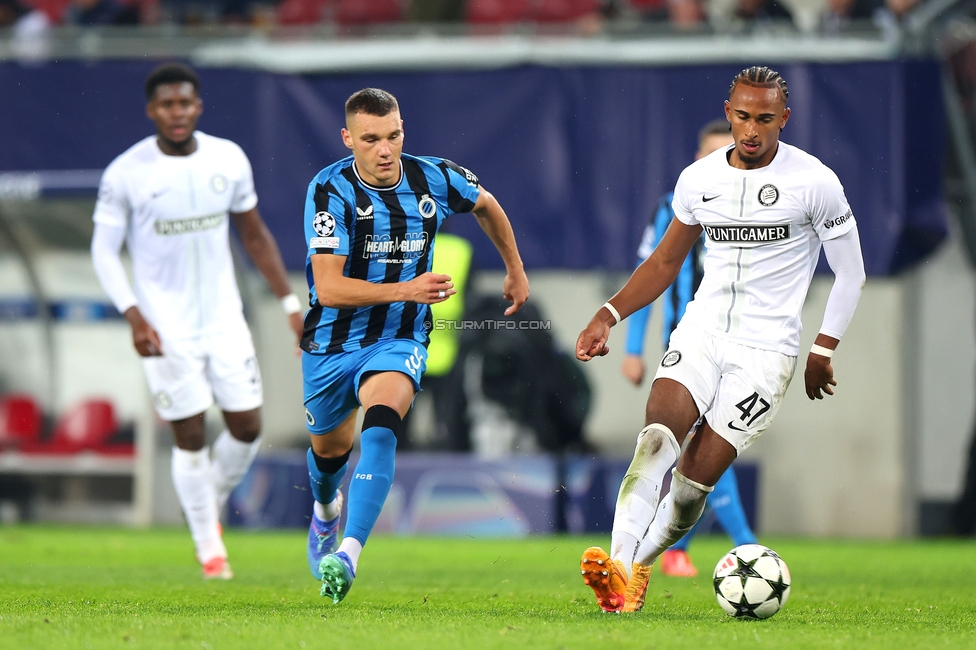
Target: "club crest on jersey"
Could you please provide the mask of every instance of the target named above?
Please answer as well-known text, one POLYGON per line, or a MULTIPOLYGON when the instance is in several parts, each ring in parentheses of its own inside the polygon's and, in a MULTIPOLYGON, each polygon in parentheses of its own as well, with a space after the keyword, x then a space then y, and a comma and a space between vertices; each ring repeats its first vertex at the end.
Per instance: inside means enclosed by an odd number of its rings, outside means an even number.
POLYGON ((418 203, 418 209, 422 217, 426 219, 435 216, 437 208, 436 202, 428 194, 424 194, 418 203))
POLYGON ((779 195, 778 189, 773 184, 765 184, 759 191, 758 196, 758 200, 760 204, 767 207, 773 205, 778 201, 779 195))
POLYGON ((309 426, 314 426, 316 421, 314 417, 307 407, 305 410, 305 415, 306 421, 309 426))
POLYGON ((330 213, 322 211, 317 213, 313 220, 313 228, 317 234, 323 237, 328 237, 332 235, 336 227, 336 220, 330 213))
POLYGON ((672 350, 667 353, 662 360, 661 365, 667 368, 672 367, 679 363, 682 357, 680 351, 672 350))
POLYGON ((357 216, 357 220, 365 220, 372 219, 374 215, 374 207, 372 204, 364 209, 357 206, 356 208, 357 216))
POLYGON ((224 175, 217 173, 210 180, 210 186, 213 191, 218 194, 221 194, 227 190, 228 186, 228 179, 224 175))

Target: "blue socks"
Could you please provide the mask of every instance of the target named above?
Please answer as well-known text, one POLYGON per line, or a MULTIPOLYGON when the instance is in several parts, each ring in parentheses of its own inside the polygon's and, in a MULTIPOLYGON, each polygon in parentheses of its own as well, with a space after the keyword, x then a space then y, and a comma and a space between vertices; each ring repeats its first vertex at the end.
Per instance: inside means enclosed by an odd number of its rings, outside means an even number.
POLYGON ((335 459, 329 459, 317 457, 310 447, 307 453, 307 461, 311 490, 314 500, 324 505, 332 502, 345 475, 349 456, 349 452, 335 459))
MULTIPOLYGON (((733 468, 729 467, 716 483, 714 490, 708 495, 706 503, 711 508, 722 527, 733 541, 734 546, 751 543, 756 543, 756 538, 747 521, 740 498, 737 481, 733 468)), ((700 530, 704 517, 682 538, 671 549, 686 551, 693 537, 700 530)))
POLYGON ((396 436, 390 428, 376 426, 363 430, 361 437, 361 455, 349 486, 348 513, 343 537, 352 537, 364 545, 379 516, 392 484, 395 467, 396 436))
POLYGON ((756 543, 757 540, 747 521, 740 498, 736 476, 731 466, 722 476, 716 484, 715 489, 709 496, 707 503, 712 509, 721 526, 731 538, 735 546, 751 543, 756 543))

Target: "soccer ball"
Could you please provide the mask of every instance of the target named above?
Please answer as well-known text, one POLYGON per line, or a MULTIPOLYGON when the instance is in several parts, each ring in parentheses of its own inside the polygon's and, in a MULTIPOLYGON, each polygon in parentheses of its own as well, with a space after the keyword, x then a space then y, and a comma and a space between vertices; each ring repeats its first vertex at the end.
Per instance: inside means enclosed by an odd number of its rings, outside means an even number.
POLYGON ((734 548, 721 559, 714 570, 713 583, 717 601, 724 611, 732 617, 766 619, 777 613, 787 601, 790 592, 791 578, 787 565, 775 551, 758 544, 746 544, 734 548))

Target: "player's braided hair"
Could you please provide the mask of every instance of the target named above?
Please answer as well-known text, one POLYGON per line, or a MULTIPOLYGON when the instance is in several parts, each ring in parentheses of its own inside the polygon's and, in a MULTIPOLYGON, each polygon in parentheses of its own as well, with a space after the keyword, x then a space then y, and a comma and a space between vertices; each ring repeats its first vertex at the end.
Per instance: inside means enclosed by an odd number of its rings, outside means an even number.
POLYGON ((145 81, 145 91, 146 99, 151 100, 158 86, 171 83, 181 83, 186 82, 191 83, 198 94, 200 90, 200 79, 196 72, 189 66, 182 63, 174 62, 160 65, 153 70, 148 76, 145 81))
POLYGON ((393 95, 381 89, 375 88, 365 88, 355 93, 347 99, 344 112, 349 116, 359 113, 381 117, 385 116, 399 109, 397 101, 393 95))
POLYGON ((781 93, 785 104, 788 101, 789 93, 785 79, 780 74, 780 73, 765 66, 753 66, 743 70, 734 77, 729 90, 729 97, 731 98, 733 91, 740 82, 751 86, 769 88, 777 88, 781 93))

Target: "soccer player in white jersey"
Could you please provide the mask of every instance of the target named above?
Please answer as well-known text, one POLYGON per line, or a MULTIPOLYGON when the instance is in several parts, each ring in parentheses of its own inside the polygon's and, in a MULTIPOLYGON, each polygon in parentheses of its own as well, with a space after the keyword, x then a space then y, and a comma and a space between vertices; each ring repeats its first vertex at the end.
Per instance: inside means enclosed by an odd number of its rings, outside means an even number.
POLYGON ((148 118, 154 122, 157 133, 140 141, 116 158, 103 173, 93 219, 95 226, 91 249, 97 276, 113 303, 130 324, 134 347, 142 358, 157 414, 171 423, 176 443, 172 458, 172 478, 206 579, 232 577, 218 516, 230 493, 246 473, 258 449, 261 423, 262 386, 251 335, 244 318, 228 240, 228 222, 233 220, 246 252, 279 298, 297 339, 302 335, 301 303, 290 289, 278 247, 259 214, 250 163, 238 144, 194 130, 202 111, 199 77, 190 67, 180 64, 167 64, 154 69, 145 82, 148 118), (205 445, 204 413, 215 401, 222 410, 226 426, 209 451, 205 445), (119 255, 124 242, 132 258, 135 292, 130 285, 119 255))
POLYGON ((618 494, 609 555, 597 546, 584 551, 580 571, 604 612, 633 612, 642 607, 653 560, 695 526, 711 489, 736 457, 768 427, 780 405, 795 368, 799 352, 800 314, 822 247, 835 277, 817 340, 806 358, 805 389, 810 400, 833 394, 832 356, 852 317, 865 279, 856 223, 837 176, 813 156, 778 140, 790 114, 787 83, 778 73, 764 67, 750 67, 735 76, 725 108, 735 142, 693 163, 679 175, 673 202, 675 217, 652 256, 640 265, 622 289, 596 313, 577 341, 577 357, 585 362, 607 353, 610 328, 657 298, 674 280, 689 250, 704 229, 706 240, 703 281, 670 340, 647 401, 644 429, 638 435, 635 454, 618 494), (677 459, 669 494, 658 503, 664 475, 677 459), (694 425, 698 430, 682 453, 682 442, 694 425))

